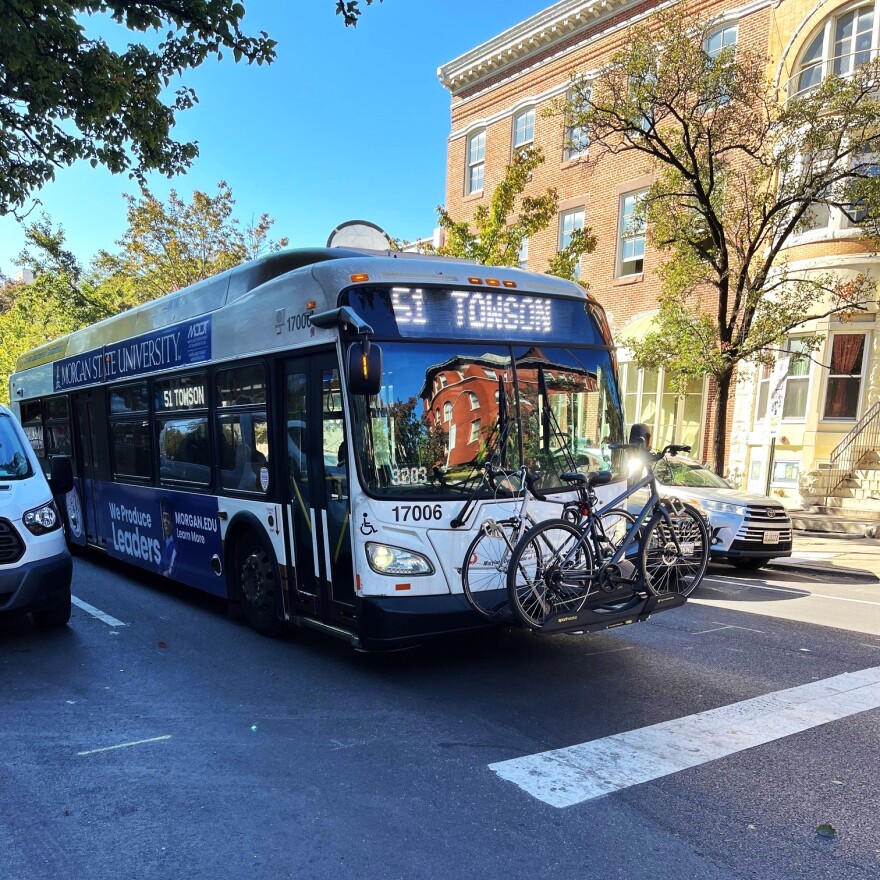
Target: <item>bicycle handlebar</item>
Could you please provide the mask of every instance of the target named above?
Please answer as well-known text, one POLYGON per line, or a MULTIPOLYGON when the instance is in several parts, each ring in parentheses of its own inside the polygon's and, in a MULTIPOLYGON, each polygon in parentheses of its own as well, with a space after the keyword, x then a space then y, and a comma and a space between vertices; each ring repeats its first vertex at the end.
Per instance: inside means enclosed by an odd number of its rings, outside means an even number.
MULTIPOLYGON (((688 453, 692 450, 690 445, 670 444, 663 448, 661 452, 649 453, 651 460, 658 461, 668 454, 674 456, 682 452, 688 453)), ((633 451, 649 452, 643 444, 625 443, 627 444, 609 444, 609 449, 623 449, 633 451)))

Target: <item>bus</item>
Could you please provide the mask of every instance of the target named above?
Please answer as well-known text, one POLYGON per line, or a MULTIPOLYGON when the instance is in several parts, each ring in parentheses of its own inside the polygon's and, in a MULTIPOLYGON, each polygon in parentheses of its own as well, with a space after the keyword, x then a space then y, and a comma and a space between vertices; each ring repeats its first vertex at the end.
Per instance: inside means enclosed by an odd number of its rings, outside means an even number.
MULTIPOLYGON (((468 605, 461 588, 462 557, 481 521, 514 503, 483 479, 489 458, 512 471, 523 462, 539 474, 549 516, 559 515, 555 502, 572 494, 559 476, 574 465, 584 471, 609 468, 608 445, 622 442, 624 426, 614 350, 604 311, 579 285, 547 275, 407 253, 318 248, 281 251, 257 259, 32 350, 21 357, 10 380, 11 403, 45 469, 54 455, 72 456, 75 486, 60 499, 69 543, 93 548, 162 576, 222 597, 259 632, 275 636, 288 624, 322 629, 367 650, 395 648, 487 625, 468 605)), ((634 623, 665 606, 642 604, 567 623, 574 632, 634 623)))

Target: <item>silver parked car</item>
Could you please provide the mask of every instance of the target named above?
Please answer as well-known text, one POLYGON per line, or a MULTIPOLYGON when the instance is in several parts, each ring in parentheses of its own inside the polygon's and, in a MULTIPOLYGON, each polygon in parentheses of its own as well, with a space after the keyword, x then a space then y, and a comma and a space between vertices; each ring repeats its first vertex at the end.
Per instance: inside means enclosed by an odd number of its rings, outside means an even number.
POLYGON ((792 555, 792 525, 785 509, 781 504, 764 495, 733 489, 719 476, 696 461, 679 455, 662 459, 654 465, 654 472, 663 494, 683 499, 699 507, 708 516, 712 540, 711 557, 725 559, 740 569, 758 569, 772 559, 792 555))

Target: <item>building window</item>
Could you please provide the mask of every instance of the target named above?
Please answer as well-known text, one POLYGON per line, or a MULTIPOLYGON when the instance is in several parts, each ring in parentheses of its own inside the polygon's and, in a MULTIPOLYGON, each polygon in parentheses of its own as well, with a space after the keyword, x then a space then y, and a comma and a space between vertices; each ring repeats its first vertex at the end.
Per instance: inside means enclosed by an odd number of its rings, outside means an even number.
POLYGON ((717 58, 721 53, 724 48, 736 46, 738 35, 738 25, 732 24, 718 29, 711 33, 706 42, 705 51, 708 56, 713 59, 717 58))
POLYGON ((471 194, 483 191, 486 131, 482 131, 470 136, 467 143, 466 193, 471 194))
POLYGON ((639 370, 634 363, 621 364, 621 382, 624 394, 624 411, 627 424, 642 423, 648 426, 652 435, 652 447, 659 448, 671 443, 691 445, 693 457, 698 457, 704 421, 703 407, 704 383, 702 379, 690 379, 683 394, 679 394, 664 371, 639 370))
POLYGON ((800 473, 800 466, 799 462, 791 460, 783 460, 775 459, 773 463, 773 469, 771 479, 772 485, 782 485, 797 486, 800 473))
MULTIPOLYGON (((571 243, 573 235, 575 231, 584 229, 585 216, 585 208, 578 208, 572 210, 561 212, 560 220, 559 250, 563 250, 571 243)), ((578 278, 580 274, 580 262, 578 261, 574 273, 575 278, 578 278)))
POLYGON ((755 422, 760 422, 765 420, 767 415, 770 392, 771 378, 773 370, 773 363, 761 363, 759 367, 757 403, 755 418, 755 422))
POLYGON ((479 400, 476 394, 472 392, 466 392, 470 403, 470 410, 477 410, 480 406, 479 400))
POLYGON ((823 418, 828 419, 856 419, 858 415, 862 377, 864 373, 865 334, 837 334, 832 337, 830 367, 825 396, 823 418))
POLYGON ((810 93, 827 75, 847 76, 859 65, 870 60, 875 53, 874 28, 874 4, 865 4, 848 10, 841 15, 829 17, 802 54, 794 77, 789 81, 788 90, 789 98, 810 93))
MULTIPOLYGON (((589 132, 587 127, 575 124, 570 119, 565 131, 564 152, 564 161, 572 161, 584 157, 587 153, 589 142, 589 132)), ((569 105, 573 104, 576 96, 572 93, 569 93, 568 100, 569 105)))
MULTIPOLYGON (((874 178, 880 175, 880 158, 876 153, 860 152, 852 157, 852 166, 856 173, 864 177, 874 178)), ((849 202, 846 206, 846 212, 843 218, 843 225, 848 228, 859 226, 865 218, 867 212, 863 202, 859 200, 857 194, 850 192, 851 197, 855 200, 849 202)), ((856 184, 853 180, 850 185, 856 184)))
POLYGON ((484 370, 486 378, 493 380, 497 380, 497 371, 487 368, 484 370))
POLYGON ((479 440, 481 423, 481 419, 477 419, 472 421, 470 431, 469 443, 473 443, 479 440))
MULTIPOLYGON (((451 402, 445 402, 443 409, 443 421, 448 422, 451 420, 453 407, 451 402)), ((438 422, 439 420, 439 409, 438 411, 438 422)))
POLYGON ((513 126, 513 146, 514 150, 524 147, 533 142, 534 138, 535 111, 533 107, 515 115, 513 126))
POLYGON ((560 228, 559 249, 562 250, 568 246, 571 242, 574 231, 583 229, 585 220, 585 208, 578 208, 571 210, 562 212, 560 216, 560 228))
POLYGON ((646 224, 644 219, 638 212, 641 200, 647 191, 640 191, 624 194, 620 201, 620 218, 618 252, 618 276, 624 276, 642 273, 643 269, 645 248, 645 234, 646 224))
POLYGON ((782 419, 801 420, 805 418, 809 385, 809 376, 810 358, 806 352, 810 341, 809 337, 792 337, 786 341, 786 350, 788 361, 782 403, 782 419))
POLYGON ((517 267, 524 270, 528 268, 529 241, 529 237, 524 237, 521 242, 518 254, 518 258, 517 267))

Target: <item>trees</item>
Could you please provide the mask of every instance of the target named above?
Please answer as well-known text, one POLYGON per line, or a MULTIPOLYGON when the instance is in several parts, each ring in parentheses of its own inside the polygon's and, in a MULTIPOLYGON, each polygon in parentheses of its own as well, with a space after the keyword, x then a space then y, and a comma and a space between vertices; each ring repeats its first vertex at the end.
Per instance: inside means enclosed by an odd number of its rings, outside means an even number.
POLYGON ((29 285, 0 279, 0 398, 5 399, 8 389, 8 378, 19 355, 34 347, 132 307, 208 277, 287 243, 287 239, 271 240, 268 233, 274 222, 264 213, 256 223, 243 227, 233 213, 235 202, 228 184, 220 182, 216 196, 197 191, 188 205, 172 190, 166 205, 144 189, 139 200, 128 196, 128 227, 115 252, 101 251, 87 272, 67 248, 63 231, 46 218, 26 227, 26 247, 18 261, 31 267, 36 279, 29 285))
POLYGON ((660 272, 662 291, 656 329, 642 341, 628 340, 641 367, 663 366, 678 380, 710 374, 716 382, 716 408, 712 439, 714 467, 723 469, 726 452, 725 429, 732 381, 739 363, 767 358, 767 349, 779 349, 786 334, 809 319, 866 308, 875 297, 874 284, 863 276, 845 281, 833 274, 796 271, 787 265, 783 249, 794 234, 814 227, 821 210, 833 206, 871 235, 880 233, 880 180, 873 154, 880 153, 880 106, 871 96, 880 86, 880 61, 867 62, 845 79, 829 76, 813 90, 786 100, 766 79, 767 58, 744 49, 729 47, 714 55, 705 50, 712 25, 695 23, 685 7, 676 7, 629 31, 626 44, 591 80, 576 79, 565 111, 574 125, 588 127, 593 162, 623 154, 639 155, 654 178, 639 212, 648 222, 648 237, 666 258, 660 272))
MULTIPOLYGON (((361 13, 358 0, 337 0, 336 11, 338 15, 342 15, 346 27, 351 26, 356 26, 361 13)), ((366 0, 367 6, 372 5, 373 0, 366 0)), ((381 4, 382 0, 378 0, 381 4)))
MULTIPOLYGON (((454 220, 441 205, 438 209, 439 224, 446 232, 445 244, 436 250, 439 255, 465 258, 484 265, 517 266, 520 260, 520 253, 524 240, 544 230, 556 220, 558 200, 556 190, 551 188, 539 196, 523 196, 533 171, 544 161, 542 151, 536 147, 528 147, 517 152, 488 202, 477 207, 470 222, 454 220)), ((556 255, 548 268, 550 274, 574 280, 580 255, 592 252, 596 242, 591 230, 586 228, 574 232, 569 243, 556 255)))
POLYGON ((267 235, 275 222, 264 212, 257 222, 243 227, 233 213, 235 202, 228 184, 221 180, 215 197, 199 191, 194 191, 191 203, 186 204, 172 188, 166 205, 144 188, 139 199, 126 195, 128 228, 117 244, 118 252, 99 251, 93 266, 95 280, 112 314, 197 282, 267 252, 275 251, 288 244, 286 237, 272 242, 267 235))
POLYGON ((32 193, 54 178, 55 171, 82 158, 116 173, 127 171, 141 180, 148 170, 171 176, 187 168, 198 153, 197 144, 174 141, 170 135, 178 112, 191 108, 198 101, 194 90, 184 85, 177 88, 170 100, 162 94, 174 79, 213 55, 220 59, 225 49, 236 59, 259 64, 275 59, 275 42, 263 32, 252 38, 241 31, 245 7, 235 0, 176 0, 172 4, 155 0, 6 0, 0 7, 0 204, 0 216, 20 209, 32 193), (122 52, 112 48, 104 37, 86 29, 93 22, 106 33, 109 21, 127 31, 149 35, 146 42, 128 44, 122 52))

